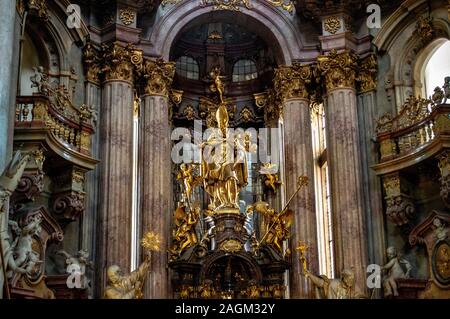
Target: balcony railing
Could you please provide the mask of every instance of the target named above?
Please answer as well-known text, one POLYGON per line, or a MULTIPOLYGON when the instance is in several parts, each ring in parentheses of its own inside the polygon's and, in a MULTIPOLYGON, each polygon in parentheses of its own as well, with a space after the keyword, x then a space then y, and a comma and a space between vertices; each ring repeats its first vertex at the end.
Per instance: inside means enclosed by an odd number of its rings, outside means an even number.
POLYGON ((65 147, 77 152, 88 155, 91 155, 91 144, 90 140, 93 129, 90 124, 82 120, 82 117, 71 116, 70 118, 61 114, 50 101, 49 97, 37 94, 32 96, 18 96, 16 102, 15 125, 16 129, 45 129, 65 147))

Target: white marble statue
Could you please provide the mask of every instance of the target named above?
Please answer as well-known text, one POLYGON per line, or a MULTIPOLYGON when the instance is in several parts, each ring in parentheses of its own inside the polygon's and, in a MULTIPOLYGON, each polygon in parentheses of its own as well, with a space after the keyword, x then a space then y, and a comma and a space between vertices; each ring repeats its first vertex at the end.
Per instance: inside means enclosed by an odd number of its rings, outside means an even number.
POLYGON ((89 259, 89 254, 87 250, 79 250, 75 256, 69 254, 63 250, 58 250, 57 254, 65 257, 66 267, 66 271, 71 275, 74 271, 80 275, 76 278, 80 282, 75 283, 75 287, 79 289, 88 289, 90 286, 90 282, 86 275, 87 268, 92 268, 92 263, 89 259))
POLYGON ((409 278, 412 267, 410 263, 405 259, 401 258, 398 256, 396 248, 391 246, 387 248, 386 253, 389 260, 387 264, 382 267, 382 270, 388 272, 383 281, 384 296, 389 297, 393 295, 395 296, 399 295, 397 287, 396 279, 409 278))
POLYGON ((20 228, 18 224, 14 221, 9 221, 9 224, 12 230, 16 235, 14 240, 5 250, 5 257, 7 273, 7 277, 10 278, 16 273, 33 275, 36 270, 35 266, 40 265, 43 261, 39 260, 39 254, 33 250, 33 237, 34 235, 38 236, 41 231, 41 225, 42 219, 41 215, 35 215, 24 227, 20 228))

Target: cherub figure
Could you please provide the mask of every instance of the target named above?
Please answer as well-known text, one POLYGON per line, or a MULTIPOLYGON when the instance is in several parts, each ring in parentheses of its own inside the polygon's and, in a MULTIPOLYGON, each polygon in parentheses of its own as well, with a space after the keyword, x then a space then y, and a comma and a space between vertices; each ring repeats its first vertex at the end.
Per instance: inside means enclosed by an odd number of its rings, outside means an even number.
POLYGON ((48 81, 48 77, 45 73, 43 65, 38 67, 33 67, 32 69, 34 73, 30 78, 30 79, 32 83, 31 88, 37 88, 38 92, 47 95, 48 93, 49 86, 48 81))
POLYGON ((443 86, 445 98, 443 103, 446 104, 449 99, 450 101, 450 77, 446 77, 445 80, 444 86, 443 86))
POLYGON ((261 168, 260 170, 260 174, 264 175, 266 179, 265 180, 264 182, 266 187, 270 188, 276 195, 277 189, 281 184, 282 184, 277 174, 275 173, 278 171, 278 167, 276 164, 268 163, 264 163, 261 168))
POLYGON ((78 251, 76 255, 72 256, 63 250, 60 250, 55 253, 66 258, 65 262, 66 264, 66 269, 68 273, 76 272, 80 272, 80 276, 79 289, 85 289, 89 287, 89 280, 86 276, 86 268, 92 268, 92 263, 89 259, 89 254, 87 250, 82 250, 78 251))
POLYGON ((392 246, 387 248, 386 253, 389 260, 387 264, 382 267, 382 271, 387 271, 387 277, 383 280, 384 294, 386 298, 392 295, 399 296, 397 286, 396 279, 403 278, 409 278, 412 267, 410 263, 405 259, 399 257, 395 247, 392 246))
POLYGON ((440 87, 436 87, 433 94, 430 98, 430 100, 432 100, 435 105, 437 105, 441 104, 445 96, 443 91, 440 87))
POLYGON ((6 267, 8 271, 7 276, 10 278, 16 273, 33 275, 36 270, 35 266, 43 262, 39 259, 39 254, 33 250, 33 236, 38 236, 42 228, 40 226, 42 219, 41 215, 37 215, 29 219, 29 223, 22 228, 20 228, 16 221, 9 221, 9 225, 16 235, 16 237, 12 244, 5 251, 5 255, 6 267))
POLYGON ((433 220, 433 224, 435 228, 434 231, 435 236, 438 241, 445 240, 447 237, 447 230, 441 220, 442 219, 436 218, 433 220))

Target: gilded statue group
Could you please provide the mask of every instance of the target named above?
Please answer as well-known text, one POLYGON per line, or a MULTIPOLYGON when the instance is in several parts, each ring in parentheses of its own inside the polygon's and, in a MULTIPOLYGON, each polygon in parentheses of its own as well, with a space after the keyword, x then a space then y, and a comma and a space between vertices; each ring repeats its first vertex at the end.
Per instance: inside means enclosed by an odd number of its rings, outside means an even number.
MULTIPOLYGON (((293 212, 286 209, 278 213, 265 202, 259 202, 248 206, 245 210, 241 212, 239 197, 241 191, 248 183, 248 154, 256 151, 256 146, 252 141, 251 135, 237 130, 235 134, 230 134, 229 125, 230 120, 224 96, 224 86, 220 72, 220 68, 216 67, 210 71, 211 85, 210 89, 218 95, 215 117, 217 128, 213 130, 205 142, 198 146, 202 156, 202 163, 181 164, 176 178, 182 186, 182 198, 174 213, 174 223, 175 227, 173 233, 174 242, 170 251, 173 260, 181 256, 186 250, 199 244, 204 245, 208 242, 213 241, 215 224, 213 216, 217 214, 245 214, 246 218, 245 227, 249 236, 253 237, 254 247, 259 247, 263 242, 281 254, 283 250, 282 244, 289 236, 289 229, 292 223, 293 212), (256 244, 250 220, 255 211, 263 216, 265 234, 260 242, 256 244), (203 188, 209 199, 209 203, 205 209, 201 209, 198 202, 194 203, 192 196, 195 188, 200 186, 203 188), (202 229, 203 222, 208 226, 207 230, 202 229), (199 227, 202 234, 198 234, 199 227)), ((260 173, 265 179, 265 185, 275 193, 281 183, 276 175, 277 167, 270 163, 262 164, 260 173)))

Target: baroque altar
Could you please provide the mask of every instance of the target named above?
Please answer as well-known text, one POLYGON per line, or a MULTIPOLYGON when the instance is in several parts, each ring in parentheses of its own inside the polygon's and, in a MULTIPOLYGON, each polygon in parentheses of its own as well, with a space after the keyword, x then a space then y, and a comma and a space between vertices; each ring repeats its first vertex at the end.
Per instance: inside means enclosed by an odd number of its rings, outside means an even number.
MULTIPOLYGON (((238 197, 248 182, 248 156, 258 148, 252 141, 250 134, 229 129, 228 100, 224 99, 224 90, 219 68, 214 68, 210 75, 212 79, 211 91, 217 93, 218 97, 215 101, 215 118, 217 125, 204 143, 198 146, 202 154, 200 163, 184 163, 180 165, 177 178, 183 189, 182 198, 178 203, 173 216, 173 242, 170 252, 171 256, 169 266, 174 272, 173 281, 175 296, 182 299, 197 298, 207 299, 216 298, 230 299, 239 298, 283 298, 285 294, 284 274, 290 267, 290 251, 284 242, 289 238, 294 212, 286 207, 278 212, 267 203, 259 200, 251 204, 242 205, 238 197), (205 194, 207 205, 192 200, 192 195, 197 189, 205 194)), ((270 168, 270 163, 264 163, 260 173, 265 180, 274 179, 276 175, 270 168)), ((308 183, 306 178, 300 178, 297 191, 308 183)))

